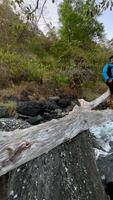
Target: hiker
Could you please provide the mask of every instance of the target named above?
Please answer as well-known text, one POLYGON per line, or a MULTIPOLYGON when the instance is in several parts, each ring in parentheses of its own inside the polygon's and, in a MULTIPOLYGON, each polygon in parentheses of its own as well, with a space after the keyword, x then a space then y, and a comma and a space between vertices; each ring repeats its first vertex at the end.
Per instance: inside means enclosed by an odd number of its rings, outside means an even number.
POLYGON ((110 89, 111 97, 112 102, 113 100, 113 55, 109 58, 109 62, 108 63, 104 65, 102 73, 103 77, 105 81, 105 82, 109 88, 110 89))

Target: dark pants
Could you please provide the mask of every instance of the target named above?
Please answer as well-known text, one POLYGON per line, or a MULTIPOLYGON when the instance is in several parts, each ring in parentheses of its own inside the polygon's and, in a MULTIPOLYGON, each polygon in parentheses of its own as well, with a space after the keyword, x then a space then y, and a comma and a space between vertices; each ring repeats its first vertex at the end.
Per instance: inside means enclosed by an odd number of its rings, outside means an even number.
POLYGON ((110 84, 107 80, 106 83, 110 90, 112 96, 113 92, 113 79, 111 83, 110 84))

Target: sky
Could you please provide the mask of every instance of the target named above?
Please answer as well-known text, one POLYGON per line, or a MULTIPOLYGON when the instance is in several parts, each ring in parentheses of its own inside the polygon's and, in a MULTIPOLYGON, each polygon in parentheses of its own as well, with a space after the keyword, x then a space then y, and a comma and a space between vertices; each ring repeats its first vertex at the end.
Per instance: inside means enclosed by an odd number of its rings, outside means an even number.
MULTIPOLYGON (((59 24, 58 17, 58 6, 61 1, 62 3, 62 0, 56 0, 55 3, 52 3, 52 0, 47 0, 47 2, 45 6, 44 12, 44 16, 47 22, 47 23, 52 22, 52 25, 56 27, 58 29, 59 24)), ((105 31, 106 37, 106 38, 110 40, 111 39, 113 38, 113 11, 110 11, 108 8, 107 10, 103 12, 102 16, 101 16, 97 19, 104 24, 105 31)), ((40 20, 39 25, 40 27, 43 31, 47 31, 45 30, 47 29, 43 20, 40 20)), ((32 2, 34 7, 36 4, 36 0, 29 0, 29 2, 32 2)), ((28 2, 27 0, 25 1, 28 2)), ((43 0, 42 3, 44 2, 43 0)))
POLYGON ((109 9, 105 11, 104 11, 102 15, 102 16, 99 17, 99 21, 103 23, 105 28, 106 38, 108 39, 112 39, 113 37, 113 11, 110 11, 109 9))

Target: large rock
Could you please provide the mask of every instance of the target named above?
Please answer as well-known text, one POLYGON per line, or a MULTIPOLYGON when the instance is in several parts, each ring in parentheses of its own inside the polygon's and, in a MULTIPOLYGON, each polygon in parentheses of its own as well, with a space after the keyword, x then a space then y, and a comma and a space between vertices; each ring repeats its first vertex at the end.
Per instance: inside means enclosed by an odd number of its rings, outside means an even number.
POLYGON ((84 132, 76 137, 72 140, 64 143, 47 153, 43 155, 38 158, 33 160, 13 171, 9 173, 8 183, 9 184, 5 186, 8 187, 8 193, 5 193, 7 197, 6 199, 11 200, 17 199, 20 200, 106 200, 106 195, 105 195, 97 169, 95 161, 94 154, 91 143, 91 138, 88 132, 84 132))
POLYGON ((17 106, 17 112, 23 115, 33 116, 42 115, 44 113, 45 109, 45 101, 37 101, 39 102, 35 101, 26 101, 24 102, 19 102, 17 106))

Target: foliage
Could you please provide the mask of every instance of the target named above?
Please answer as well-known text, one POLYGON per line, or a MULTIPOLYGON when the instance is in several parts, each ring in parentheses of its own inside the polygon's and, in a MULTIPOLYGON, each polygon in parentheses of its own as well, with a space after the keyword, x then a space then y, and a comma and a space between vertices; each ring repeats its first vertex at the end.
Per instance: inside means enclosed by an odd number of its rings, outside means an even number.
MULTIPOLYGON (((106 10, 106 9, 110 8, 111 11, 113 6, 113 1, 111 0, 104 0, 100 1, 92 0, 87 0, 86 3, 87 3, 87 7, 90 12, 96 10, 98 10, 98 7, 102 9, 102 10, 106 10)), ((24 3, 24 0, 11 0, 14 2, 18 4, 19 6, 24 3)), ((35 11, 34 12, 39 8, 39 4, 41 0, 36 0, 36 6, 34 10, 31 12, 35 11)), ((50 0, 54 3, 56 1, 54 0, 50 0)))
POLYGON ((13 101, 9 101, 6 103, 0 102, 0 106, 2 106, 6 107, 9 114, 9 116, 14 116, 14 115, 16 112, 16 108, 17 106, 15 102, 13 101))
POLYGON ((61 4, 59 12, 60 14, 60 19, 62 23, 60 31, 60 36, 62 37, 57 36, 56 31, 52 29, 45 35, 39 31, 38 27, 31 23, 27 22, 28 23, 23 22, 20 18, 11 8, 10 4, 6 3, 6 2, 0 5, 0 19, 2 23, 0 23, 1 32, 0 33, 0 41, 1 45, 0 50, 0 88, 9 87, 14 84, 20 85, 23 81, 28 82, 36 81, 38 85, 42 85, 45 83, 50 83, 51 87, 78 88, 84 88, 86 85, 92 89, 100 81, 102 81, 101 75, 102 67, 107 60, 108 57, 112 54, 110 49, 100 45, 96 43, 95 37, 101 37, 103 32, 103 27, 96 19, 97 14, 92 18, 85 15, 86 9, 86 4, 84 4, 82 0, 76 2, 72 0, 71 1, 65 0, 63 4, 61 4))
POLYGON ((78 1, 70 0, 64 0, 62 4, 60 6, 59 12, 61 25, 60 32, 61 37, 63 40, 67 40, 70 42, 72 42, 74 40, 83 41, 85 42, 90 41, 96 38, 102 38, 103 34, 103 26, 102 24, 98 22, 96 18, 99 13, 95 13, 95 16, 91 17, 86 14, 87 4, 83 2, 85 1, 83 0, 76 0, 78 1))

